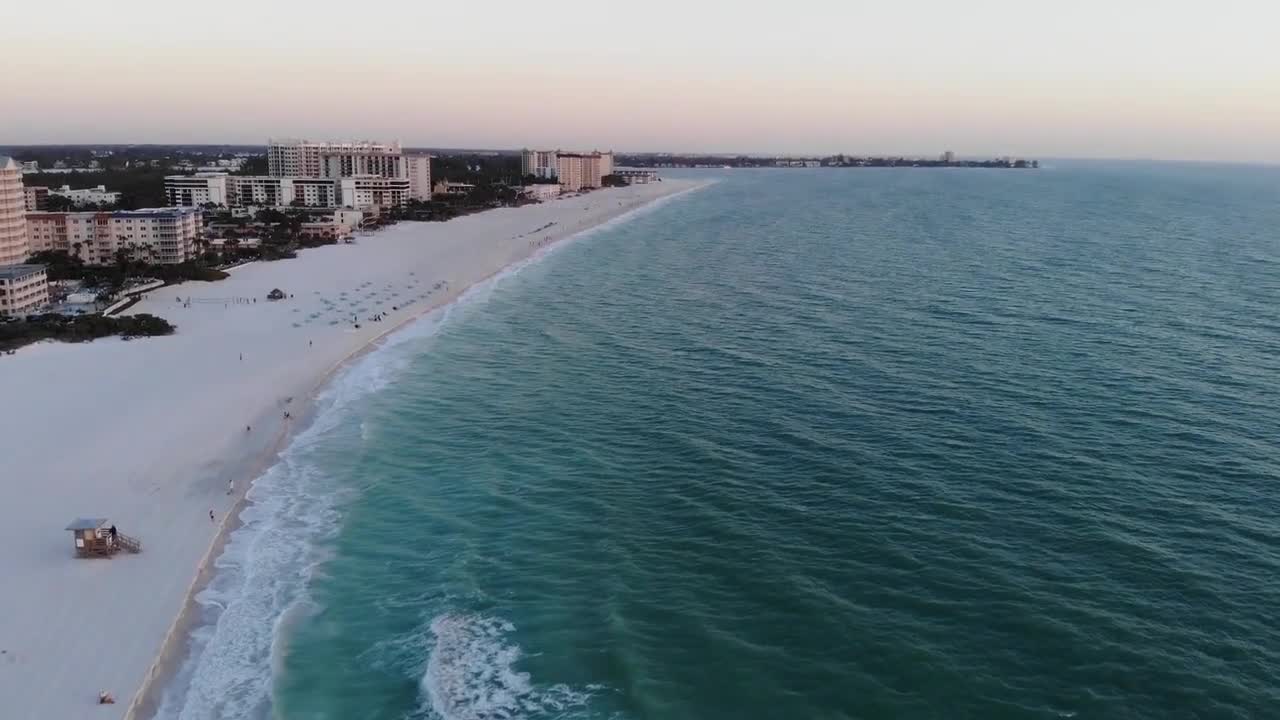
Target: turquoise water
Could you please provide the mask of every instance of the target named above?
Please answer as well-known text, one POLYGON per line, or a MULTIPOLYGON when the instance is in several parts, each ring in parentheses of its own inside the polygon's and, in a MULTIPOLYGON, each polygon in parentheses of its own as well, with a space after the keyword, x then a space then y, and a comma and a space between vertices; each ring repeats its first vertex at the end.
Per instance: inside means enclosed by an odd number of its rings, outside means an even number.
POLYGON ((1263 718, 1280 708, 1280 505, 1275 496, 1280 465, 1280 170, 1236 167, 1064 163, 1038 172, 900 170, 724 172, 719 183, 578 239, 472 293, 446 314, 411 327, 351 369, 322 397, 320 416, 253 491, 254 502, 203 597, 208 620, 161 716, 487 720, 506 718, 1263 718))

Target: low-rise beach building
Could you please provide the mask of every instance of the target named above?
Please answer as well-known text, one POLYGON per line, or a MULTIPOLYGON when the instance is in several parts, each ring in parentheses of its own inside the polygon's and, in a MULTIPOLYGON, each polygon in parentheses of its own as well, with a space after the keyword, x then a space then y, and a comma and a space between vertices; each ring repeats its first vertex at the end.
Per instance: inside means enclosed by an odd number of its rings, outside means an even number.
POLYGON ((541 201, 553 199, 557 197, 561 194, 561 186, 557 183, 549 183, 545 184, 535 184, 525 185, 521 190, 521 194, 529 198, 541 201))
POLYGON ((337 241, 341 241, 352 237, 354 233, 354 227, 333 218, 301 223, 299 229, 299 235, 304 238, 317 239, 329 239, 337 241))
POLYGON ((121 193, 107 190, 103 184, 92 188, 73 189, 68 185, 64 185, 60 188, 48 190, 50 195, 68 198, 75 206, 98 205, 114 205, 118 203, 121 193))
POLYGON ((406 205, 411 196, 411 181, 407 178, 384 177, 373 174, 341 178, 339 182, 339 194, 340 204, 344 207, 353 208, 376 207, 384 209, 406 205))
POLYGON ((0 267, 0 316, 10 317, 23 316, 37 311, 48 304, 48 291, 46 269, 44 265, 28 264, 18 264, 0 267))
POLYGON ((196 241, 203 237, 202 212, 194 208, 170 208, 152 208, 112 213, 111 221, 111 236, 116 249, 126 249, 136 259, 159 264, 178 264, 194 258, 196 253, 196 241))
POLYGON ((220 253, 226 250, 243 249, 257 249, 261 247, 262 242, 260 238, 214 238, 203 240, 207 250, 220 253))
POLYGON ((635 169, 617 169, 612 174, 621 179, 628 184, 646 184, 658 180, 657 172, 653 170, 635 169))
POLYGON ((114 261, 114 243, 111 237, 111 212, 103 211, 87 212, 27 213, 28 236, 32 252, 51 251, 62 251, 80 259, 87 264, 108 264, 114 261))
POLYGON ((445 180, 442 180, 435 183, 433 190, 433 195, 456 196, 464 196, 475 190, 476 186, 470 183, 453 182, 445 180))

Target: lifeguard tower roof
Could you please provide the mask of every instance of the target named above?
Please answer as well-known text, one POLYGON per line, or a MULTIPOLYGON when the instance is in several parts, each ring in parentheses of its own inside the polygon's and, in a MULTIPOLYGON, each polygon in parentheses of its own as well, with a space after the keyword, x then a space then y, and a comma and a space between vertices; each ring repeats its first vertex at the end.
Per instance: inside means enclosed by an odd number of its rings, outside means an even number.
POLYGON ((102 528, 109 524, 107 519, 103 518, 77 518, 65 528, 69 531, 94 530, 102 528))

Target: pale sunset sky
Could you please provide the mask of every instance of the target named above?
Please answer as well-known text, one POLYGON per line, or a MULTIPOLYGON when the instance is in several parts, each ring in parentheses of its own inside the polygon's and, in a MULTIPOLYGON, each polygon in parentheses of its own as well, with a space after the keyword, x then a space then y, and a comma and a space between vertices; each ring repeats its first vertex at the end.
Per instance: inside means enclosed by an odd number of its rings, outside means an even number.
POLYGON ((737 2, 686 0, 459 2, 221 0, 202 4, 140 0, 0 3, 0 22, 6 47, 0 73, 0 143, 263 143, 267 137, 399 139, 410 146, 511 148, 522 146, 759 153, 936 154, 949 148, 962 156, 1101 157, 1280 162, 1280 3, 1274 0, 1154 1, 933 0, 737 2))

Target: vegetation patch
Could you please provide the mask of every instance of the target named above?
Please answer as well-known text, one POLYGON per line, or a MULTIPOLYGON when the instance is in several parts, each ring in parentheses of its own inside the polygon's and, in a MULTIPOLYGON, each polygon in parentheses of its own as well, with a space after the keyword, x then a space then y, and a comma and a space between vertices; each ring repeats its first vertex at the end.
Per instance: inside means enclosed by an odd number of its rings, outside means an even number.
POLYGON ((10 351, 27 344, 44 340, 54 340, 64 342, 84 342, 103 337, 121 336, 127 339, 138 336, 159 336, 172 334, 176 328, 165 319, 149 314, 142 314, 118 317, 108 317, 96 314, 77 316, 67 316, 55 314, 32 315, 25 319, 0 323, 0 351, 10 351))

